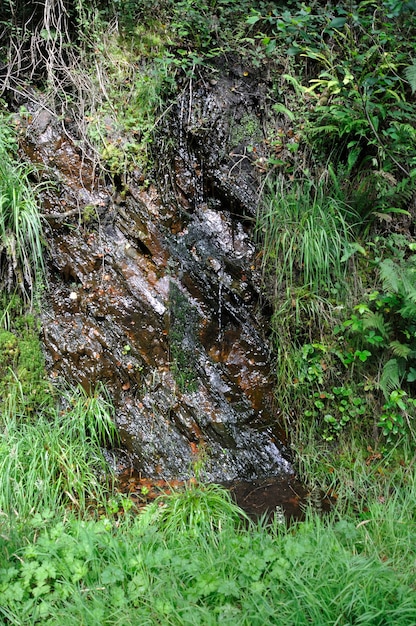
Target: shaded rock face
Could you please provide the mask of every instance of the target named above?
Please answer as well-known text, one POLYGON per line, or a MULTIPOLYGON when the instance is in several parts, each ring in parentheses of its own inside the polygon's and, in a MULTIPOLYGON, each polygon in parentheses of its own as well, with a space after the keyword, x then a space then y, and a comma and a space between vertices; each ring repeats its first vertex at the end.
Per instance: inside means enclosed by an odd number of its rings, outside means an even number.
POLYGON ((206 480, 249 479, 292 472, 284 457, 269 368, 269 347, 262 331, 267 325, 259 306, 259 273, 252 233, 258 183, 252 155, 261 162, 261 90, 239 71, 210 85, 195 83, 179 101, 170 122, 161 133, 162 146, 168 135, 173 148, 164 151, 158 166, 159 187, 143 189, 131 178, 126 198, 117 200, 107 187, 95 185, 92 165, 83 159, 69 133, 63 134, 49 114, 33 111, 24 148, 30 158, 51 168, 59 184, 44 194, 43 208, 47 224, 49 283, 43 316, 44 344, 51 376, 79 383, 92 390, 100 380, 108 387, 116 407, 116 418, 122 445, 135 469, 148 477, 188 478, 195 460, 203 455, 206 480))

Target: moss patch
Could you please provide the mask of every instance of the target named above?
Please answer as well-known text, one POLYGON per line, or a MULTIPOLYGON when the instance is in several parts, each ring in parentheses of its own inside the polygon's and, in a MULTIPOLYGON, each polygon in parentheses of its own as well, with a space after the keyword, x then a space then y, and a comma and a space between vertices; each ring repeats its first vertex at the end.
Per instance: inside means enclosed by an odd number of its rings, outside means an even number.
POLYGON ((39 336, 38 322, 34 315, 21 314, 21 304, 18 298, 12 298, 0 308, 0 319, 7 320, 8 329, 0 329, 0 408, 7 411, 12 409, 22 414, 29 415, 41 409, 50 406, 52 401, 51 387, 46 377, 44 357, 39 336))
POLYGON ((198 384, 197 379, 195 350, 196 332, 196 312, 185 295, 180 290, 173 281, 170 285, 170 322, 169 337, 170 343, 171 365, 173 374, 180 391, 184 391, 191 392, 196 390, 198 384))

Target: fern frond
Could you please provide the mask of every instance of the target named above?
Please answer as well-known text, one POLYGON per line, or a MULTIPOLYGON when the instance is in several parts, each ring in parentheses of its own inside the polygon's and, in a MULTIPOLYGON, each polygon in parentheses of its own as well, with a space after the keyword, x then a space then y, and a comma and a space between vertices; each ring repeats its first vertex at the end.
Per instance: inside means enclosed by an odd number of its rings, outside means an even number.
POLYGON ((400 198, 409 202, 414 194, 414 181, 410 178, 404 178, 396 185, 396 193, 400 198))
POLYGON ((409 299, 399 310, 400 315, 405 319, 412 320, 416 320, 416 302, 413 298, 409 298, 409 299))
MULTIPOLYGON (((380 202, 389 202, 393 206, 400 203, 409 202, 413 196, 415 185, 414 181, 410 177, 405 178, 398 182, 390 173, 384 172, 376 172, 374 178, 378 186, 377 195, 380 202)), ((416 137, 409 137, 409 133, 402 129, 404 134, 406 134, 410 143, 416 141, 416 137)), ((414 134, 416 135, 416 130, 414 134)))
POLYGON ((380 264, 380 276, 383 282, 383 287, 388 291, 395 293, 399 292, 400 279, 400 275, 398 266, 390 259, 384 259, 380 264))
POLYGON ((391 342, 390 342, 389 346, 396 357, 407 359, 411 355, 413 351, 409 345, 405 344, 402 343, 396 340, 395 340, 391 342))
POLYGON ((389 323, 385 320, 382 314, 378 312, 368 311, 364 314, 363 321, 363 329, 367 330, 372 329, 377 330, 384 339, 387 339, 391 331, 391 327, 389 323))
MULTIPOLYGON (((407 135, 410 142, 414 141, 416 138, 416 129, 411 124, 407 123, 394 122, 394 127, 400 132, 404 135, 407 135)), ((407 179, 402 179, 405 180, 407 179)))
POLYGON ((392 391, 400 387, 400 381, 402 374, 402 369, 397 359, 391 359, 385 363, 383 369, 380 379, 380 388, 387 399, 392 391))
POLYGON ((416 59, 414 59, 412 64, 404 69, 404 74, 411 87, 413 94, 416 90, 416 59))
POLYGON ((335 133, 339 135, 339 130, 338 126, 329 124, 313 128, 308 129, 308 131, 311 136, 315 135, 324 134, 330 134, 335 133))
POLYGON ((284 114, 290 121, 294 121, 295 117, 295 114, 282 104, 281 103, 277 103, 272 106, 272 107, 275 112, 284 114))
POLYGON ((416 293, 415 278, 413 271, 406 267, 404 267, 400 273, 401 281, 401 294, 407 298, 408 297, 413 298, 416 293))

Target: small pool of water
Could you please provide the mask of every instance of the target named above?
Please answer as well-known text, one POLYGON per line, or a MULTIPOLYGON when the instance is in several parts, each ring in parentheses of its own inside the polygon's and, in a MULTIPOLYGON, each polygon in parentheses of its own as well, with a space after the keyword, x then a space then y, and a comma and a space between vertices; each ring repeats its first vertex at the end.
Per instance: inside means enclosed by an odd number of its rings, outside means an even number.
POLYGON ((237 480, 224 484, 230 491, 235 501, 248 515, 251 519, 256 520, 263 517, 270 518, 276 514, 283 515, 287 522, 304 520, 306 510, 310 505, 318 512, 324 512, 329 511, 331 504, 330 499, 323 496, 318 489, 309 490, 293 476, 263 478, 253 481, 241 481, 237 480))

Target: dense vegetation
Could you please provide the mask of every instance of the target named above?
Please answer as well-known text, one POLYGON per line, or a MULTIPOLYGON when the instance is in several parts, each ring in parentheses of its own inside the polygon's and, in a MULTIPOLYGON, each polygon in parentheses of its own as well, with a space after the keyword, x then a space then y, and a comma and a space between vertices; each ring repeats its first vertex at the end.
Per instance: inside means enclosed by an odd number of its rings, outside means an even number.
POLYGON ((110 3, 40 3, 33 9, 24 1, 8 4, 2 25, 0 59, 4 90, 0 126, 0 407, 0 624, 6 624, 194 624, 416 624, 415 545, 416 281, 415 224, 416 126, 414 99, 416 88, 414 1, 342 3, 277 3, 222 0, 114 1, 110 3), (57 112, 76 111, 80 141, 121 191, 133 169, 151 178, 158 124, 181 88, 196 74, 226 65, 228 54, 239 55, 267 82, 262 193, 257 222, 259 252, 264 272, 264 295, 274 310, 271 326, 276 362, 276 396, 285 417, 301 478, 331 494, 337 503, 324 520, 311 510, 306 521, 288 528, 277 519, 271 526, 250 524, 220 488, 190 483, 182 493, 163 498, 138 516, 131 511, 132 502, 114 493, 101 446, 116 441, 111 406, 103 387, 88 395, 80 389, 56 390, 46 379, 35 313, 45 281, 35 170, 17 159, 18 117, 6 108, 22 92, 38 93, 57 112))

